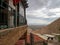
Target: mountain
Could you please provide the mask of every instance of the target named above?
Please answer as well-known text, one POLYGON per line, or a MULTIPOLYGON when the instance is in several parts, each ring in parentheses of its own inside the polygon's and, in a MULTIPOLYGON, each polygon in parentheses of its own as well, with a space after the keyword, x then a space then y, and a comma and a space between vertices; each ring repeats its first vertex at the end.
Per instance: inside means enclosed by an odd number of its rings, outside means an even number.
POLYGON ((48 32, 53 33, 51 32, 56 33, 60 33, 60 18, 56 20, 49 25, 48 26, 48 27, 50 31, 48 32))
POLYGON ((41 29, 43 27, 47 25, 29 25, 29 27, 33 30, 41 29))
POLYGON ((50 33, 49 34, 55 33, 59 33, 60 35, 60 18, 56 20, 50 24, 46 26, 41 29, 34 31, 36 33, 46 34, 50 33))

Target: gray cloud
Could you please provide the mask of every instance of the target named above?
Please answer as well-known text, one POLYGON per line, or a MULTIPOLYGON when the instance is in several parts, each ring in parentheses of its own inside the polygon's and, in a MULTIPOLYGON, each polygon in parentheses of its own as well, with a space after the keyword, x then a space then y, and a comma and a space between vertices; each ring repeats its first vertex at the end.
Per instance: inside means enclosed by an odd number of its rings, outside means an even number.
POLYGON ((53 13, 51 13, 53 12, 48 12, 47 15, 50 16, 57 15, 53 13))
POLYGON ((54 21, 52 20, 56 18, 46 18, 40 17, 36 17, 32 15, 27 15, 27 18, 30 19, 35 19, 39 20, 37 19, 48 21, 54 21))
POLYGON ((45 6, 47 2, 48 1, 44 1, 44 2, 41 0, 28 0, 29 2, 28 1, 29 5, 29 8, 26 10, 34 10, 39 9, 45 6))
MULTIPOLYGON (((28 14, 27 14, 28 23, 32 22, 31 23, 35 23, 32 21, 32 18, 33 20, 44 20, 48 22, 51 22, 58 18, 58 17, 56 17, 57 16, 57 14, 53 12, 51 12, 49 11, 50 9, 60 8, 60 0, 28 0, 28 3, 29 3, 29 8, 27 8, 27 12, 28 14), (33 11, 41 10, 40 13, 37 13, 37 14, 33 12, 33 11), (41 15, 42 14, 43 16, 39 17, 38 15, 41 15), (44 16, 49 18, 44 18, 44 16), (45 8, 44 10, 43 8, 45 8), (41 10, 42 8, 43 10, 41 10), (32 15, 35 14, 35 15, 32 15), (52 17, 55 16, 55 17, 52 17), (29 12, 31 12, 29 13, 29 12), (41 14, 40 13, 41 13, 41 14), (43 13, 43 14, 42 13, 43 13), (45 15, 44 15, 45 14, 45 15), (38 17, 37 16, 38 16, 38 17)), ((42 23, 44 22, 42 21, 42 23)), ((59 16, 59 15, 58 15, 59 16)))
POLYGON ((29 2, 28 1, 29 5, 28 11, 29 10, 34 10, 39 9, 43 7, 51 8, 55 8, 60 7, 60 0, 28 0, 29 2))
MULTIPOLYGON (((60 7, 60 0, 50 0, 51 2, 49 6, 47 7, 50 8, 55 8, 60 7)), ((48 2, 48 4, 49 4, 49 3, 48 2)))

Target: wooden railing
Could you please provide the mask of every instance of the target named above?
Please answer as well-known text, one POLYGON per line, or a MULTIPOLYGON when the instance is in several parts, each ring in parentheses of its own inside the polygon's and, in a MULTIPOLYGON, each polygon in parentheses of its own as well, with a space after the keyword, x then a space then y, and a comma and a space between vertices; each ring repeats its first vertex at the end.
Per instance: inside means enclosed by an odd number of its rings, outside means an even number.
POLYGON ((2 30, 0 30, 0 45, 15 45, 15 44, 22 35, 24 35, 24 34, 27 30, 27 26, 25 25, 26 26, 22 26, 14 28, 2 30))

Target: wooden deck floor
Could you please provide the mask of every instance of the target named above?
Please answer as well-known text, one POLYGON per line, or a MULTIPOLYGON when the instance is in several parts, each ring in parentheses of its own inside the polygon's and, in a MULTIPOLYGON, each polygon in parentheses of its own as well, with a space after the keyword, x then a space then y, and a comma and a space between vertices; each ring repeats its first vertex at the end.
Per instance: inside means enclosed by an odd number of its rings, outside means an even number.
POLYGON ((15 44, 22 35, 24 35, 24 34, 27 30, 27 26, 26 25, 24 26, 18 27, 9 29, 1 30, 0 33, 0 45, 15 45, 15 44))

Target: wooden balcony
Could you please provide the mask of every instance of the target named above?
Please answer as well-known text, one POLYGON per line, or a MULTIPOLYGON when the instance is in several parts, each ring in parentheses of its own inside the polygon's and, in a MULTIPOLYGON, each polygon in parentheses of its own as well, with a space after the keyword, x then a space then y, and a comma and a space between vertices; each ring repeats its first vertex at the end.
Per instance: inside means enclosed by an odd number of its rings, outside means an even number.
POLYGON ((8 29, 0 30, 0 45, 15 45, 16 42, 26 33, 27 29, 27 25, 23 26, 17 27, 16 28, 12 28, 8 29))

